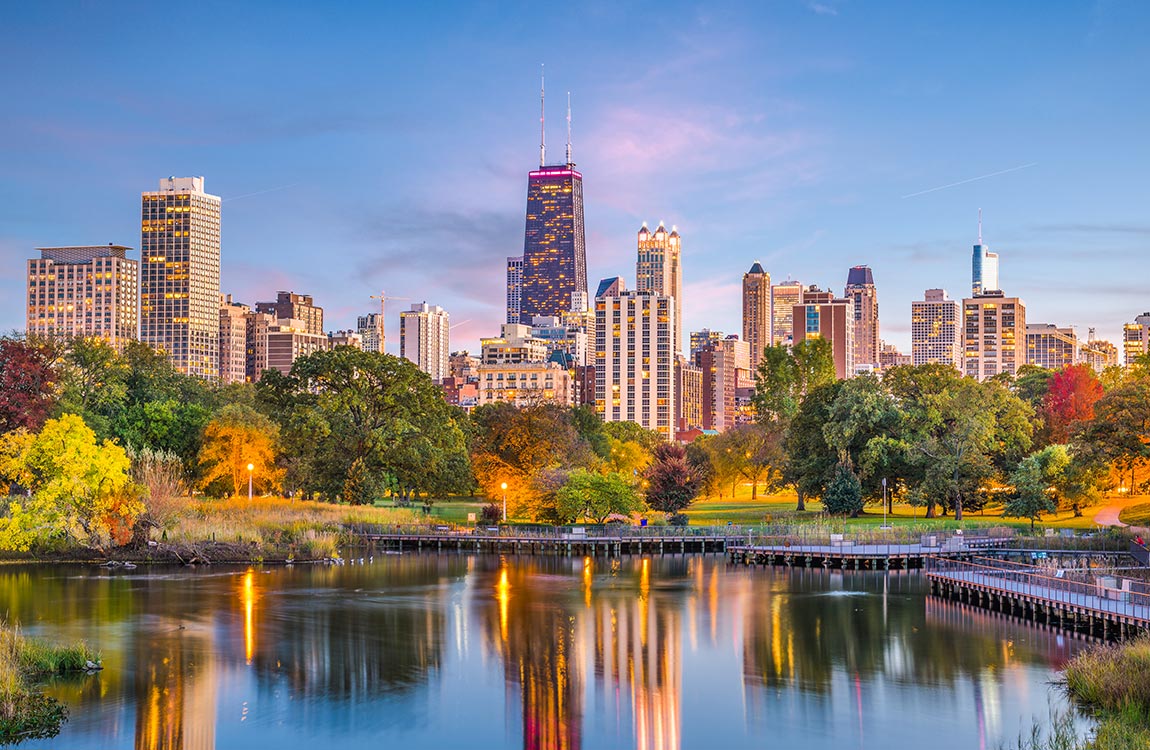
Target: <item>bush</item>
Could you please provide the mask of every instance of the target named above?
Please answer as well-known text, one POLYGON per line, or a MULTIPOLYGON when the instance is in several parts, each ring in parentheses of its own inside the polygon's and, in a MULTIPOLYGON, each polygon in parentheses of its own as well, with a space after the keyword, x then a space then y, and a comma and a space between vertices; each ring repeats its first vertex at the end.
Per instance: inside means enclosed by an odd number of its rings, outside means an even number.
POLYGON ((485 524, 498 524, 502 519, 502 505, 492 502, 484 505, 481 510, 480 517, 480 521, 485 524))
POLYGON ((683 527, 687 526, 689 522, 689 518, 686 514, 680 513, 675 513, 669 517, 669 525, 676 527, 683 527))
POLYGON ((835 475, 828 485, 823 497, 824 506, 827 512, 833 515, 849 515, 856 518, 863 508, 862 490, 861 483, 851 470, 845 466, 839 465, 836 469, 835 475))

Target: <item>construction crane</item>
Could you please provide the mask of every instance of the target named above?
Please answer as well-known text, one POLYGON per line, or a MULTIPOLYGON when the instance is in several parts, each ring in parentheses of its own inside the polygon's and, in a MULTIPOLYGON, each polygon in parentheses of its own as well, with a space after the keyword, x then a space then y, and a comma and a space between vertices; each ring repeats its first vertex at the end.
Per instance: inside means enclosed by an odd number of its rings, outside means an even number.
POLYGON ((384 353, 386 338, 385 334, 386 300, 408 300, 411 298, 391 295, 387 295, 382 289, 379 295, 370 295, 370 299, 376 300, 380 300, 380 313, 378 325, 379 337, 379 352, 384 353))

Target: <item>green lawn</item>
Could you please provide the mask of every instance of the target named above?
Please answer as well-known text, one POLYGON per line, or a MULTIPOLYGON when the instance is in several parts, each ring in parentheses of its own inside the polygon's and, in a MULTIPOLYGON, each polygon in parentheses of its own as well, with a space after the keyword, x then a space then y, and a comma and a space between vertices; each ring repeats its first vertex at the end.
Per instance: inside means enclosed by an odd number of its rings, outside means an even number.
POLYGON ((1122 509, 1119 516, 1120 521, 1129 525, 1143 527, 1150 526, 1150 503, 1140 503, 1122 509))
MULTIPOLYGON (((477 497, 452 497, 448 498, 433 499, 431 504, 430 517, 441 519, 446 522, 462 524, 468 523, 468 513, 476 513, 476 519, 480 519, 482 507, 487 503, 485 499, 477 497)), ((423 500, 412 502, 410 508, 418 512, 423 509, 423 500)), ((380 507, 393 507, 389 501, 385 503, 376 503, 380 507)))

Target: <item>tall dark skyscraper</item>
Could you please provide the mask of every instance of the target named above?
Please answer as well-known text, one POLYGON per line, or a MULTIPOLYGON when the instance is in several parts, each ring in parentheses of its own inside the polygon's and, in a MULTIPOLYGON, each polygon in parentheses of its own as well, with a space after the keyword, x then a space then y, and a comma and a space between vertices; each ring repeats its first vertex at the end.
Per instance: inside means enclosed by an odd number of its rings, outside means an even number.
POLYGON ((541 88, 541 139, 540 168, 529 173, 519 323, 530 324, 535 316, 561 316, 570 309, 573 292, 587 293, 586 258, 582 178, 572 159, 570 133, 570 106, 568 106, 568 138, 565 164, 546 165, 542 96, 541 88))

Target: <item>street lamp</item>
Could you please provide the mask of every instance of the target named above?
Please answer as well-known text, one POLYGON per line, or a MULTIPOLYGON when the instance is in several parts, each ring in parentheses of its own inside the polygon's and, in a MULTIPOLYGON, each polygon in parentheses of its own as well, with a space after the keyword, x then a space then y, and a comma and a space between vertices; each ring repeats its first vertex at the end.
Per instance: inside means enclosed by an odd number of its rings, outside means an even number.
POLYGON ((247 467, 249 473, 248 494, 248 499, 250 503, 252 501, 253 493, 253 477, 254 465, 250 462, 247 467))
POLYGON ((883 527, 885 530, 888 526, 887 521, 888 504, 887 503, 887 480, 884 476, 882 480, 883 493, 883 504, 884 516, 883 527))
POLYGON ((506 482, 502 482, 501 486, 503 493, 503 499, 502 518, 503 522, 507 522, 507 488, 508 486, 506 482))

